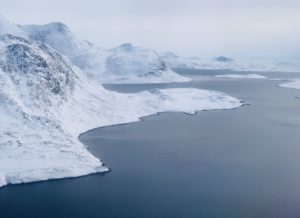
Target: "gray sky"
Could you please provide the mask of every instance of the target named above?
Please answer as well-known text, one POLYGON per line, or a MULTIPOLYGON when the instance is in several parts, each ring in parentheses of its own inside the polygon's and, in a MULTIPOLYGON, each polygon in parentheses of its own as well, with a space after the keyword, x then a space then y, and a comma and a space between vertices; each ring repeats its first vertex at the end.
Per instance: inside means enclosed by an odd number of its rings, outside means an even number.
POLYGON ((83 39, 87 39, 105 48, 110 48, 125 42, 131 42, 137 45, 156 49, 160 51, 173 51, 181 55, 207 57, 222 55, 230 56, 240 60, 247 59, 269 59, 284 60, 300 58, 300 0, 147 0, 25 0, 0 0, 1 9, 0 13, 14 23, 27 24, 32 23, 41 24, 53 21, 60 21, 66 23, 74 33, 83 39))

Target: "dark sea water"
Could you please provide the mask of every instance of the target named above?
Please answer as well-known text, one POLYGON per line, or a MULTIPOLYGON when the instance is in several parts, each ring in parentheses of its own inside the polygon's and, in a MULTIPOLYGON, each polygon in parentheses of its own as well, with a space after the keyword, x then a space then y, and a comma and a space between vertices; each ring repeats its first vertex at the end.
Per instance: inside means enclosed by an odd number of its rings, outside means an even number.
MULTIPOLYGON (((112 171, 104 175, 94 175, 78 178, 11 186, 0 189, 0 217, 115 217, 149 217, 153 218, 200 217, 300 217, 300 100, 294 97, 300 95, 300 91, 275 87, 280 81, 244 79, 217 79, 210 75, 228 73, 224 71, 189 71, 177 70, 181 73, 194 78, 193 82, 178 84, 134 85, 105 85, 107 89, 123 92, 135 92, 151 88, 190 87, 219 90, 245 101, 246 106, 233 110, 219 110, 200 112, 196 115, 188 115, 181 113, 164 113, 144 118, 141 122, 95 129, 80 136, 80 140, 89 146, 92 153, 101 158, 112 171)), ((299 75, 284 73, 263 73, 274 78, 295 78, 299 75)))

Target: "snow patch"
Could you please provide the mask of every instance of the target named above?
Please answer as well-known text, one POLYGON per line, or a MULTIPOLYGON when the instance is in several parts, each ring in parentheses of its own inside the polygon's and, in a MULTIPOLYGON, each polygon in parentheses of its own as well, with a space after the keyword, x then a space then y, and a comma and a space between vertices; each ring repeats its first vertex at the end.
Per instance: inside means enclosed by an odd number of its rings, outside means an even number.
POLYGON ((280 87, 287 88, 300 89, 300 79, 296 79, 290 82, 284 83, 279 85, 280 87))

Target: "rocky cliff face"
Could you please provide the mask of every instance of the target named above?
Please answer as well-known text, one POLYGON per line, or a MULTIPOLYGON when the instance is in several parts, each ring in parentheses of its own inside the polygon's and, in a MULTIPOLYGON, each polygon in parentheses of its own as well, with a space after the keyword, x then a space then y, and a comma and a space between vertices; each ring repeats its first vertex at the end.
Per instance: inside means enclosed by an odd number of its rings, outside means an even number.
POLYGON ((19 88, 25 88, 27 85, 35 88, 38 95, 33 97, 39 98, 54 95, 59 95, 64 99, 68 93, 72 92, 74 85, 74 79, 75 75, 72 69, 61 55, 49 47, 42 44, 37 44, 22 38, 11 35, 1 35, 0 40, 2 43, 0 54, 0 68, 10 76, 15 85, 19 85, 19 88), (21 85, 25 86, 21 87, 21 85))

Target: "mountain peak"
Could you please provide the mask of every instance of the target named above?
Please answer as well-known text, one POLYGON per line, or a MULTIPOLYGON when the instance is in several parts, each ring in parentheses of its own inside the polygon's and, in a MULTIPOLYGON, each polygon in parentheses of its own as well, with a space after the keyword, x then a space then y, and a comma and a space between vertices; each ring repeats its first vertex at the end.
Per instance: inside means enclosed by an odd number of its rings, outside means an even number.
POLYGON ((224 56, 220 56, 218 58, 217 56, 214 60, 216 61, 223 62, 231 62, 235 60, 224 56))
POLYGON ((70 31, 68 27, 63 23, 59 22, 53 22, 43 25, 44 29, 47 29, 51 31, 55 31, 63 33, 69 33, 70 31))
POLYGON ((176 58, 180 57, 176 54, 172 52, 165 52, 161 54, 161 57, 166 58, 176 58))
POLYGON ((132 45, 134 44, 130 43, 125 43, 123 44, 122 44, 114 49, 121 49, 127 51, 131 51, 136 47, 132 45))
POLYGON ((57 34, 70 35, 71 33, 71 32, 67 26, 63 23, 59 22, 52 22, 47 24, 41 25, 26 25, 25 24, 24 29, 28 31, 28 29, 31 33, 36 34, 42 35, 57 34))

